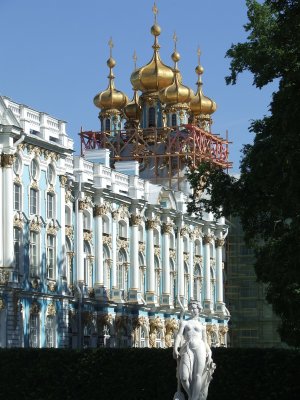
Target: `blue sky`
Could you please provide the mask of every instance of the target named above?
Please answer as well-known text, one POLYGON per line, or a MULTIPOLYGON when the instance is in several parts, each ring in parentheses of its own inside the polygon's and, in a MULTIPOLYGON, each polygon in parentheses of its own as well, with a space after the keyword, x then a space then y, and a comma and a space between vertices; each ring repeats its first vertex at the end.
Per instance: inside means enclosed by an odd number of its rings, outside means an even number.
MULTIPOLYGON (((75 150, 79 152, 79 133, 81 126, 86 130, 99 130, 98 111, 93 104, 93 95, 106 88, 108 71, 106 61, 109 55, 108 40, 112 36, 114 42, 113 55, 117 63, 114 70, 116 87, 132 97, 130 75, 134 67, 132 56, 135 49, 138 57, 137 66, 145 65, 151 59, 153 39, 149 31, 153 23, 152 0, 80 0, 0 0, 1 35, 0 64, 0 94, 8 96, 13 100, 68 122, 68 133, 75 139, 75 150)), ((251 121, 267 114, 274 86, 258 90, 252 84, 252 76, 248 73, 241 74, 236 86, 226 86, 224 77, 229 74, 229 60, 224 57, 231 44, 247 39, 243 27, 247 20, 245 0, 157 0, 158 22, 163 30, 159 38, 161 59, 168 65, 173 65, 170 56, 173 51, 173 34, 175 30, 178 37, 177 48, 181 55, 180 68, 184 83, 195 90, 197 77, 194 71, 197 64, 197 45, 201 47, 201 63, 204 68, 203 83, 204 93, 216 101, 218 108, 213 117, 213 132, 225 137, 228 129, 230 144, 230 160, 234 163, 232 172, 237 172, 243 144, 252 143, 253 136, 247 131, 251 121)))

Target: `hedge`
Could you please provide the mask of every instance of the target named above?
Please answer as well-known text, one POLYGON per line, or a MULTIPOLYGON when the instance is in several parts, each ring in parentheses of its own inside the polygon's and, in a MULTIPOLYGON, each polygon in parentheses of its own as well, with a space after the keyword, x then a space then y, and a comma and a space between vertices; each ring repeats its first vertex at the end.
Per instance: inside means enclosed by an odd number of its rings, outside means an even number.
MULTIPOLYGON (((173 359, 171 349, 104 349, 77 351, 73 350, 44 349, 1 349, 0 354, 0 399, 49 400, 97 400, 172 400, 177 387, 176 378, 176 363, 173 359)), ((213 349, 213 358, 217 366, 209 391, 208 400, 289 400, 298 399, 300 395, 300 352, 295 350, 269 349, 220 349, 213 349)))

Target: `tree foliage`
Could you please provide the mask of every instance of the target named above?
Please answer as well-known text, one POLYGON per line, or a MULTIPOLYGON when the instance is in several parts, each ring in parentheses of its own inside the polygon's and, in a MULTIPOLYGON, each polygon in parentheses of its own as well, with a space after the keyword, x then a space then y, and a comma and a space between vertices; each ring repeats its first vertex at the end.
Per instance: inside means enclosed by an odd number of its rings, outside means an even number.
POLYGON ((256 249, 257 260, 255 267, 258 280, 265 283, 267 288, 267 299, 273 306, 274 311, 282 318, 279 330, 282 340, 293 346, 300 346, 300 117, 300 7, 299 0, 265 0, 262 4, 254 0, 247 0, 248 14, 248 22, 245 26, 248 36, 246 42, 233 45, 226 54, 231 60, 230 75, 226 78, 227 84, 235 84, 240 73, 247 70, 253 74, 253 82, 259 89, 275 80, 278 80, 278 90, 273 94, 270 106, 270 115, 252 123, 249 129, 254 135, 254 142, 244 146, 240 170, 240 176, 237 180, 207 163, 203 164, 198 168, 190 168, 189 179, 195 190, 188 209, 199 214, 202 209, 219 213, 222 205, 224 215, 239 215, 247 242, 256 249), (208 191, 211 199, 199 199, 199 189, 208 191))

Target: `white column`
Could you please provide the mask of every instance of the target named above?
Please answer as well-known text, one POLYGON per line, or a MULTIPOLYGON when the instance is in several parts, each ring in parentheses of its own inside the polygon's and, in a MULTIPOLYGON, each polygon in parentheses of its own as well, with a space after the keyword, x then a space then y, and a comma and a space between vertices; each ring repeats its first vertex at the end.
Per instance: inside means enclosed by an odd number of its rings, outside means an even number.
POLYGON ((178 287, 179 295, 183 300, 184 296, 184 275, 183 256, 183 240, 182 236, 183 232, 182 233, 182 228, 178 227, 177 242, 177 267, 178 287))
POLYGON ((114 211, 112 215, 112 256, 111 277, 111 284, 113 289, 117 289, 117 227, 118 215, 117 211, 114 211))
POLYGON ((155 226, 155 221, 153 220, 148 220, 146 225, 147 229, 147 240, 146 244, 147 252, 147 265, 148 269, 147 274, 147 292, 154 293, 155 291, 155 281, 154 260, 154 240, 153 229, 155 226))
POLYGON ((81 200, 77 200, 76 203, 77 207, 76 218, 75 217, 76 225, 76 248, 77 252, 76 257, 77 281, 83 283, 85 279, 84 274, 84 258, 83 225, 83 216, 84 202, 81 200))
POLYGON ((219 303, 223 303, 224 300, 223 295, 223 274, 222 253, 222 247, 224 244, 224 239, 220 238, 219 237, 216 241, 216 301, 219 303))
POLYGON ((62 276, 67 277, 67 268, 69 268, 70 267, 66 265, 66 256, 65 235, 65 186, 67 181, 67 177, 63 175, 60 178, 61 187, 60 190, 60 221, 61 227, 60 231, 61 239, 61 256, 60 254, 61 260, 61 271, 59 271, 62 276))
POLYGON ((193 299, 194 299, 194 234, 192 233, 190 234, 189 253, 189 270, 190 278, 189 276, 190 282, 189 284, 190 288, 190 298, 193 299))
POLYGON ((163 234, 163 258, 162 256, 163 262, 163 294, 167 294, 170 295, 170 256, 169 252, 170 244, 170 236, 169 236, 172 230, 172 225, 170 224, 164 223, 162 228, 163 234))
POLYGON ((212 238, 209 232, 207 232, 203 239, 204 255, 204 304, 204 308, 210 308, 211 296, 211 282, 210 263, 211 263, 210 258, 210 245, 212 238))
POLYGON ((3 202, 2 197, 4 193, 2 179, 2 155, 0 155, 0 267, 3 267, 3 213, 2 208, 3 202))
POLYGON ((141 217, 133 214, 130 218, 131 231, 130 240, 130 289, 138 291, 139 289, 139 261, 138 254, 139 244, 139 240, 138 242, 139 236, 138 227, 141 222, 141 217))
POLYGON ((3 184, 3 232, 5 233, 3 236, 3 263, 4 267, 12 267, 14 262, 14 251, 13 228, 13 173, 12 169, 13 159, 13 154, 2 154, 2 164, 3 168, 2 170, 3 178, 2 176, 3 184))
POLYGON ((95 286, 104 286, 104 276, 103 253, 103 223, 102 216, 104 211, 102 205, 96 205, 94 209, 95 225, 95 286))

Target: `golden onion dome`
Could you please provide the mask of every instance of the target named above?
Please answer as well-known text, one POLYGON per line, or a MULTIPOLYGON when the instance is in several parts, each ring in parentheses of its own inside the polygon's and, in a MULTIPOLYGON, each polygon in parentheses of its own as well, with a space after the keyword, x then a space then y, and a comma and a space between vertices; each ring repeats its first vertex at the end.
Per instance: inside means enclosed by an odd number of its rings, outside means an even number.
POLYGON ((137 121, 140 119, 142 109, 139 103, 139 99, 138 94, 136 90, 134 90, 134 92, 133 99, 125 106, 124 110, 125 116, 129 119, 137 121))
POLYGON ((174 73, 172 68, 166 65, 162 62, 160 57, 159 52, 158 36, 160 35, 161 29, 156 22, 151 28, 151 33, 154 37, 154 44, 152 47, 154 50, 153 56, 148 64, 137 69, 133 72, 130 79, 134 89, 142 91, 144 93, 150 93, 157 92, 162 89, 172 84, 174 77, 174 73))
POLYGON ((202 115, 209 115, 213 114, 216 110, 217 106, 215 102, 211 99, 203 94, 202 87, 203 85, 201 77, 204 71, 204 69, 200 64, 200 52, 198 49, 198 55, 199 57, 198 62, 199 60, 198 65, 195 69, 196 73, 198 76, 197 84, 198 88, 196 93, 192 98, 190 104, 191 111, 192 111, 195 116, 202 115))
MULTIPOLYGON (((94 98, 94 105, 104 111, 105 110, 114 110, 121 111, 126 105, 128 101, 128 97, 122 92, 116 89, 114 85, 114 78, 113 69, 117 62, 113 59, 110 53, 110 57, 107 61, 107 65, 110 70, 108 78, 109 82, 107 89, 97 94, 94 98)), ((110 40, 109 44, 112 49, 113 45, 111 40, 110 40)))
POLYGON ((179 104, 185 104, 190 102, 191 98, 194 95, 193 90, 186 86, 181 83, 181 76, 179 71, 177 67, 177 63, 180 59, 180 54, 175 50, 172 55, 172 58, 175 64, 174 68, 174 72, 175 76, 172 84, 166 88, 161 90, 159 93, 159 97, 160 101, 168 106, 179 104))

